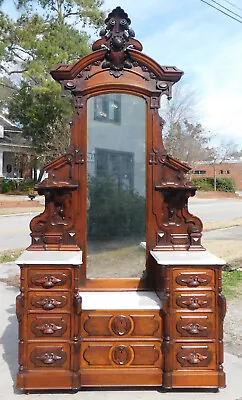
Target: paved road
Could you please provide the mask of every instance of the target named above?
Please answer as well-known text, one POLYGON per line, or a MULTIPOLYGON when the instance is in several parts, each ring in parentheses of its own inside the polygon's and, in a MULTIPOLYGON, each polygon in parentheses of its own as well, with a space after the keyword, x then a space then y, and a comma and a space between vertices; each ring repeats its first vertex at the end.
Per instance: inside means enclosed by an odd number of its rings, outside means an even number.
POLYGON ((241 218, 242 216, 242 199, 197 199, 194 197, 189 200, 189 211, 193 214, 201 218, 203 222, 210 222, 227 221, 232 219, 241 218))
POLYGON ((29 224, 34 215, 24 215, 18 216, 14 215, 10 216, 0 216, 0 250, 5 250, 21 248, 26 248, 30 243, 30 239, 29 234, 30 230, 29 228, 29 224))
MULTIPOLYGON (((238 199, 201 199, 191 198, 189 206, 189 211, 195 215, 200 217, 204 222, 215 222, 229 220, 242 217, 242 200, 238 199)), ((5 217, 0 216, 0 251, 17 248, 25 248, 30 244, 29 229, 29 223, 35 214, 31 215, 26 215, 18 216, 14 215, 5 217)))

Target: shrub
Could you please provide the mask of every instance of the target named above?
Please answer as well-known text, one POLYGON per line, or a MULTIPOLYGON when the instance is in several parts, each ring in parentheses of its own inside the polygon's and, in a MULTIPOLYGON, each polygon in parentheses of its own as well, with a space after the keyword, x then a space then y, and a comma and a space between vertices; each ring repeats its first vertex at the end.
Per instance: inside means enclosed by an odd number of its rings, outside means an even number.
POLYGON ((34 190, 34 187, 36 183, 37 182, 31 179, 22 180, 16 179, 4 179, 1 184, 1 192, 4 193, 10 193, 8 192, 15 193, 22 193, 20 192, 28 193, 34 190))
MULTIPOLYGON (((214 189, 214 178, 208 177, 206 178, 193 178, 192 181, 193 184, 198 187, 198 190, 205 191, 213 191, 214 189)), ((229 192, 235 192, 235 184, 232 178, 222 178, 218 177, 217 179, 216 177, 216 187, 218 191, 229 192)))
POLYGON ((222 178, 218 177, 216 181, 217 185, 217 189, 218 191, 231 192, 235 192, 235 184, 232 178, 222 178))
POLYGON ((90 207, 88 213, 88 237, 92 239, 101 240, 114 237, 137 236, 145 236, 145 220, 146 216, 145 205, 145 198, 137 193, 131 191, 121 186, 117 185, 113 178, 109 176, 102 176, 100 177, 89 177, 88 188, 88 195, 90 203, 90 207))

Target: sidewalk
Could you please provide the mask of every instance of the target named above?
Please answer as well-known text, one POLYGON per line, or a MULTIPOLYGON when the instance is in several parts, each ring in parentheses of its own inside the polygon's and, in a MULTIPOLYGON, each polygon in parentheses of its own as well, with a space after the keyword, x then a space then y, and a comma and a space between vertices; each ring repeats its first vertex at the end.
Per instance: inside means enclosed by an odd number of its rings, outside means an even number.
MULTIPOLYGON (((123 400, 124 397, 127 400, 162 400, 163 398, 167 400, 207 400, 211 399, 224 400, 242 400, 242 385, 241 381, 242 371, 242 359, 227 353, 226 352, 224 366, 227 379, 227 387, 216 393, 207 390, 187 390, 162 392, 161 388, 130 388, 124 389, 118 388, 83 389, 76 393, 56 391, 51 393, 43 392, 30 393, 28 399, 37 399, 43 400, 50 397, 56 400, 70 400, 76 397, 86 400, 114 400, 123 400)), ((15 386, 15 382, 17 371, 17 336, 18 328, 15 313, 15 298, 18 293, 17 289, 8 286, 4 283, 0 282, 0 301, 2 305, 0 312, 0 318, 1 322, 0 327, 0 372, 0 399, 10 400, 19 398, 21 392, 16 390, 15 386)), ((2 278, 6 278, 19 272, 15 263, 0 264, 2 278)))
POLYGON ((34 200, 30 200, 27 194, 25 195, 12 195, 0 194, 0 215, 24 214, 35 213, 39 213, 43 211, 44 207, 44 196, 37 196, 34 200))

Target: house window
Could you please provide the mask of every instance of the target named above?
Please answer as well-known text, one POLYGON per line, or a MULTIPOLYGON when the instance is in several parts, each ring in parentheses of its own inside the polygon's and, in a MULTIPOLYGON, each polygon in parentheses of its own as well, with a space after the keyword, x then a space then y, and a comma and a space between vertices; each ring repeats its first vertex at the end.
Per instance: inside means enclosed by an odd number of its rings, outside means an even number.
POLYGON ((134 154, 131 152, 117 151, 97 148, 95 152, 96 170, 96 176, 111 176, 119 187, 122 187, 133 191, 134 187, 134 154))
POLYGON ((121 98, 120 94, 110 94, 106 95, 96 96, 94 99, 94 120, 105 122, 114 123, 121 123, 121 98))
POLYGON ((206 173, 206 171, 204 170, 196 170, 195 169, 194 174, 199 175, 205 175, 206 173))
POLYGON ((222 170, 220 170, 220 174, 223 174, 225 172, 222 170))
POLYGON ((226 170, 226 174, 230 174, 230 170, 226 170))

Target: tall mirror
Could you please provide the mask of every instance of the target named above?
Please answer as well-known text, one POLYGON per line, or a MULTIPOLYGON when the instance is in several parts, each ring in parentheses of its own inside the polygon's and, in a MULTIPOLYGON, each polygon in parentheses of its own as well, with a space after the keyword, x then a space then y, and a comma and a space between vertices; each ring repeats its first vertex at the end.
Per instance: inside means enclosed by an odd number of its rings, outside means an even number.
POLYGON ((146 138, 146 103, 143 98, 129 94, 119 93, 112 93, 91 97, 88 101, 88 145, 87 149, 88 159, 87 175, 88 173, 87 224, 87 277, 141 277, 145 267, 145 252, 144 248, 145 236, 146 197, 146 172, 145 168, 146 138))

